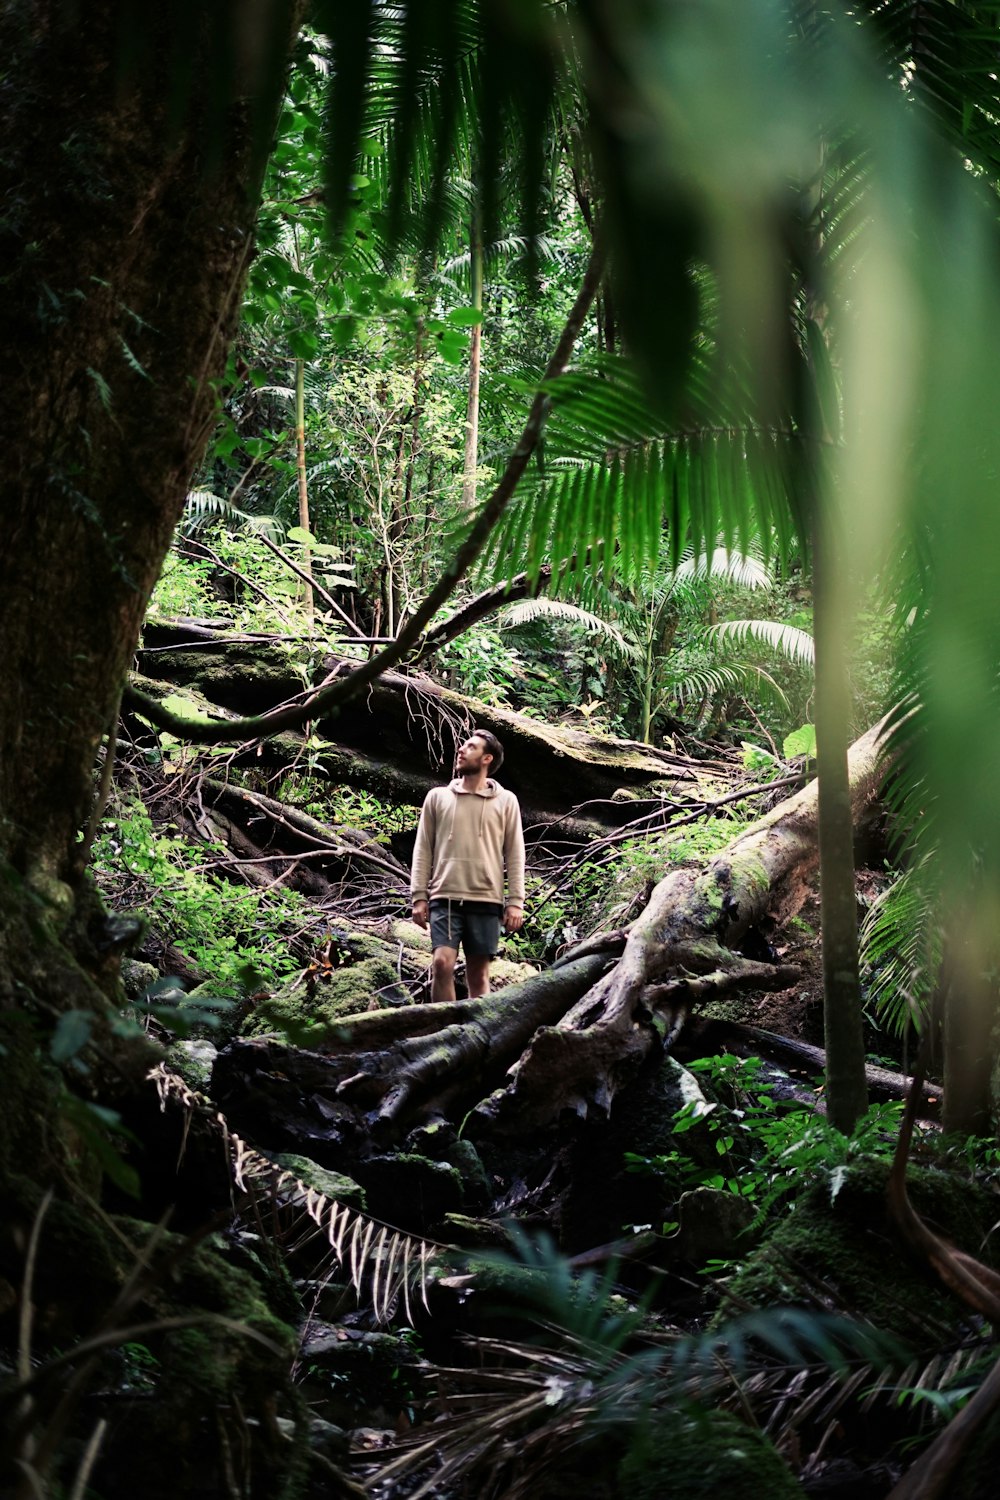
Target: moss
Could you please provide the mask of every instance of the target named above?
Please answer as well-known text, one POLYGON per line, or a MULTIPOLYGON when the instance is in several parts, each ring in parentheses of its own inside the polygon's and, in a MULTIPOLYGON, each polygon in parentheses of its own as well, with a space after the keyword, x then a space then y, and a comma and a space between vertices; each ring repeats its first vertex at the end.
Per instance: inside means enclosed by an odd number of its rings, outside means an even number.
POLYGON ((399 983, 396 965, 385 959, 383 955, 368 958, 332 972, 311 994, 302 986, 293 992, 275 995, 257 1005, 245 1023, 244 1035, 262 1035, 277 1032, 298 1038, 310 1027, 330 1027, 345 1016, 407 1002, 409 996, 399 983))
POLYGON ((166 1062, 194 1091, 209 1094, 213 1066, 218 1050, 214 1044, 204 1039, 184 1039, 171 1043, 166 1050, 166 1062))
MULTIPOLYGON (((298 1342, 292 1328, 272 1311, 257 1274, 234 1263, 232 1255, 213 1245, 201 1245, 191 1253, 176 1258, 183 1245, 182 1237, 169 1235, 162 1249, 169 1263, 173 1257, 173 1273, 165 1272, 155 1283, 150 1299, 157 1314, 164 1317, 191 1317, 191 1325, 167 1331, 159 1343, 154 1332, 148 1336, 158 1358, 157 1402, 150 1416, 151 1432, 172 1440, 201 1428, 205 1412, 237 1402, 249 1416, 270 1409, 277 1394, 288 1389, 290 1365, 298 1342)), ((139 1242, 148 1237, 148 1226, 135 1226, 139 1242)))
POLYGON ((620 1493, 632 1500, 656 1500, 683 1487, 684 1500, 714 1500, 723 1493, 728 1500, 794 1500, 804 1493, 764 1434, 725 1412, 690 1413, 671 1412, 652 1415, 640 1428, 619 1468, 620 1493))
POLYGON ((330 1199, 363 1212, 366 1208, 366 1198, 363 1188, 350 1177, 325 1169, 306 1157, 292 1154, 281 1154, 270 1157, 278 1167, 291 1173, 298 1179, 330 1199))
MULTIPOLYGON (((889 1167, 885 1162, 867 1161, 851 1167, 832 1202, 828 1183, 818 1183, 804 1191, 789 1214, 780 1220, 729 1287, 734 1298, 761 1308, 810 1300, 812 1289, 821 1284, 845 1310, 901 1337, 913 1337, 962 1320, 968 1313, 924 1266, 908 1257, 889 1218, 885 1197, 889 1167), (886 1287, 885 1265, 893 1266, 892 1287, 886 1287)), ((990 1252, 983 1240, 995 1218, 995 1199, 974 1185, 941 1171, 913 1168, 907 1176, 913 1206, 931 1225, 966 1252, 982 1257, 990 1252)))
POLYGON ((121 977, 126 996, 130 1000, 137 1000, 159 977, 157 969, 151 964, 126 957, 121 964, 121 977))
POLYGON ((375 1407, 380 1407, 395 1416, 419 1394, 423 1395, 418 1354, 404 1336, 379 1332, 363 1332, 338 1326, 335 1330, 308 1337, 303 1349, 301 1362, 304 1368, 304 1393, 310 1404, 322 1402, 324 1417, 337 1425, 354 1426, 375 1407))
POLYGON ((440 1224, 445 1214, 463 1208, 464 1190, 461 1174, 447 1162, 431 1160, 422 1155, 401 1152, 391 1155, 369 1158, 358 1172, 363 1178, 372 1214, 410 1232, 427 1233, 440 1224))
POLYGON ((492 1194, 489 1180, 478 1151, 471 1141, 458 1137, 450 1124, 439 1121, 418 1128, 407 1138, 406 1149, 426 1156, 437 1162, 443 1162, 453 1167, 461 1177, 466 1207, 483 1208, 490 1202, 492 1194))

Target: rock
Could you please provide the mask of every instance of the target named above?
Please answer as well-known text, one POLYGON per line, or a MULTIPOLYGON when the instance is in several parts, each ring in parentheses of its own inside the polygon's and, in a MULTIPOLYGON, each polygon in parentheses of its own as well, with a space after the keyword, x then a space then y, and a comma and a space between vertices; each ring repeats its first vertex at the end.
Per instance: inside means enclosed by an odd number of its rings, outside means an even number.
POLYGON ((459 1173, 462 1184, 464 1206, 473 1209, 483 1209, 490 1203, 492 1195, 489 1180, 478 1151, 472 1142, 458 1136, 453 1126, 445 1121, 437 1121, 412 1131, 406 1142, 406 1150, 449 1165, 459 1173))
POLYGON ((321 1193, 327 1198, 340 1204, 363 1212, 367 1208, 365 1191, 355 1180, 345 1175, 322 1167, 307 1157, 290 1153, 271 1154, 268 1159, 282 1170, 289 1172, 307 1186, 321 1193))
POLYGON ((358 1169, 366 1188, 371 1214, 411 1233, 428 1233, 443 1220, 446 1213, 459 1211, 463 1207, 464 1193, 461 1175, 452 1165, 416 1154, 399 1153, 367 1159, 358 1169))
POLYGON ((409 1404, 422 1384, 420 1374, 421 1359, 403 1335, 363 1331, 343 1326, 313 1323, 305 1330, 299 1365, 304 1374, 300 1390, 311 1408, 321 1405, 325 1425, 352 1427, 364 1413, 366 1421, 379 1414, 392 1417, 409 1404))
POLYGON ((211 1042, 203 1039, 186 1039, 172 1042, 166 1050, 166 1063, 196 1092, 208 1094, 213 1066, 218 1050, 211 1042))
POLYGON ((679 1225, 678 1232, 661 1243, 672 1259, 679 1259, 700 1268, 710 1259, 732 1259, 746 1253, 749 1247, 745 1232, 754 1219, 756 1211, 749 1201, 730 1192, 708 1187, 699 1187, 683 1194, 678 1203, 679 1225))
POLYGON ((126 996, 131 1001, 137 1001, 159 977, 157 969, 151 964, 130 958, 123 958, 120 965, 120 975, 126 996))

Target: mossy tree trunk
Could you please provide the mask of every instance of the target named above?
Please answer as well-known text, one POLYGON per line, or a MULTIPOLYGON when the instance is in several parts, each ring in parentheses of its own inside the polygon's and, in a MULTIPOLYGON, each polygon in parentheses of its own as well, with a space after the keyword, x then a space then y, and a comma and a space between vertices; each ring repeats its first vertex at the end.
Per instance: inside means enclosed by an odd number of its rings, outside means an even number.
POLYGON ((3 265, 4 400, 0 406, 0 640, 0 1029, 16 1028, 27 1011, 43 1032, 68 1008, 98 1013, 117 983, 116 947, 85 877, 87 827, 94 801, 94 772, 102 737, 112 726, 148 599, 212 425, 247 268, 264 161, 283 80, 273 64, 258 90, 249 58, 266 33, 270 59, 288 59, 301 6, 281 0, 253 8, 254 34, 246 26, 226 55, 215 8, 149 7, 130 32, 122 26, 128 7, 97 0, 85 10, 51 0, 9 0, 0 10, 4 80, 0 96, 0 261, 3 265), (229 89, 219 73, 227 56, 229 89))

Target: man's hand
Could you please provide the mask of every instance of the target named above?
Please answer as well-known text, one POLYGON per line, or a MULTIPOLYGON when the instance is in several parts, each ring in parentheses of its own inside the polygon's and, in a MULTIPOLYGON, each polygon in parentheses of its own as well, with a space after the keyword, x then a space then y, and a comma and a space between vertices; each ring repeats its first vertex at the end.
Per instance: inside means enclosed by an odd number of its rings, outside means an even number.
POLYGON ((416 925, 422 928, 427 928, 429 924, 429 903, 425 900, 421 900, 413 903, 412 910, 412 919, 416 925))
POLYGON ((513 934, 521 930, 524 922, 524 914, 520 908, 508 905, 505 909, 503 923, 506 933, 513 934))

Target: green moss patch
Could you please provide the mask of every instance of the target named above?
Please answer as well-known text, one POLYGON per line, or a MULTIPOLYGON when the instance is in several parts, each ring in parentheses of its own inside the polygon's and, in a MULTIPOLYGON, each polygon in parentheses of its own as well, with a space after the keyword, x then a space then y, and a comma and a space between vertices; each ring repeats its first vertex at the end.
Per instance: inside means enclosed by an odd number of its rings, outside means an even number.
MULTIPOLYGON (((889 1164, 871 1161, 847 1168, 834 1197, 829 1183, 817 1183, 800 1195, 792 1211, 780 1220, 729 1287, 734 1297, 759 1308, 820 1300, 827 1303, 832 1295, 845 1313, 870 1320, 875 1326, 908 1339, 939 1334, 941 1326, 952 1327, 970 1314, 925 1266, 909 1255, 889 1217, 885 1196, 889 1164), (892 1279, 887 1283, 886 1266, 892 1266, 892 1279)), ((915 1208, 935 1230, 967 1252, 982 1258, 990 1253, 987 1234, 996 1217, 995 1199, 983 1190, 946 1172, 912 1168, 908 1175, 910 1196, 915 1208)))

